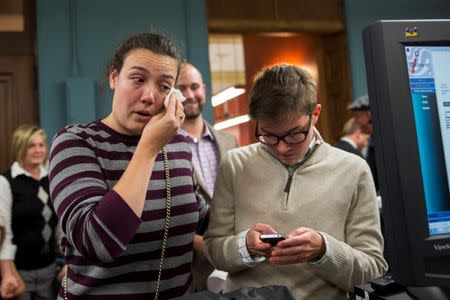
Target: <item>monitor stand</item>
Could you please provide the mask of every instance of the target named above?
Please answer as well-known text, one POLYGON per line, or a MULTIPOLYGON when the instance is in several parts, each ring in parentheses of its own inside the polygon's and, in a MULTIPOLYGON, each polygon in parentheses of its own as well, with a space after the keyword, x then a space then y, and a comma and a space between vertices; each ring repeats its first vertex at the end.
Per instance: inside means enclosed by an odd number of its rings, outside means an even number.
POLYGON ((441 287, 431 286, 429 287, 407 287, 405 288, 409 296, 410 295, 413 299, 420 300, 430 300, 434 299, 445 300, 450 300, 450 287, 441 287))

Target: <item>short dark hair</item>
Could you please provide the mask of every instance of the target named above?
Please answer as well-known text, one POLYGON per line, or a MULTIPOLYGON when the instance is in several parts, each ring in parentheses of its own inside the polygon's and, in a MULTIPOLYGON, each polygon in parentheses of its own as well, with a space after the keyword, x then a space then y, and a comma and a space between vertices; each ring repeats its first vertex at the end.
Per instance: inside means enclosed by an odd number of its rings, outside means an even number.
POLYGON ((180 52, 176 43, 163 34, 155 32, 142 32, 130 36, 119 43, 111 59, 107 62, 106 71, 106 79, 108 80, 110 72, 114 69, 120 72, 127 54, 134 49, 146 49, 151 51, 156 54, 165 55, 171 57, 176 60, 178 66, 177 75, 178 77, 181 59, 180 52))
POLYGON ((249 109, 250 117, 255 120, 261 120, 265 119, 274 120, 280 120, 292 114, 301 114, 308 115, 313 113, 317 103, 317 94, 316 87, 310 74, 303 68, 287 64, 281 64, 267 67, 257 74, 252 87, 249 93, 249 109))

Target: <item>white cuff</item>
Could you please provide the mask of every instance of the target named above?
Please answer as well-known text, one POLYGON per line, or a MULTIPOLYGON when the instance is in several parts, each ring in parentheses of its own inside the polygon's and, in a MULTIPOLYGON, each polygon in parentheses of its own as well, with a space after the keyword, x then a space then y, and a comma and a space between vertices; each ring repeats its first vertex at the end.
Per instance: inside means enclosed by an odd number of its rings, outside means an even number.
POLYGON ((246 244, 246 236, 248 232, 250 229, 247 230, 242 232, 237 235, 237 244, 239 252, 240 255, 244 263, 249 266, 253 266, 257 264, 266 260, 267 259, 263 256, 258 256, 254 258, 252 258, 247 249, 246 244))
POLYGON ((1 248, 0 255, 0 260, 10 260, 14 261, 17 248, 17 246, 13 244, 10 244, 4 243, 1 248))

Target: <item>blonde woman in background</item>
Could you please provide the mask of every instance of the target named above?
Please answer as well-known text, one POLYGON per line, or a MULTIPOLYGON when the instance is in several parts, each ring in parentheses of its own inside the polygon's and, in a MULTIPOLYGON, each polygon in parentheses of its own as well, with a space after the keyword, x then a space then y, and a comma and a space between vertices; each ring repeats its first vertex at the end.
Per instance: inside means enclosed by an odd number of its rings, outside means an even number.
POLYGON ((12 138, 11 147, 15 160, 10 169, 0 175, 0 210, 3 214, 5 219, 5 238, 4 243, 0 250, 0 263, 2 279, 1 286, 1 296, 6 299, 17 297, 17 299, 55 299, 55 294, 52 286, 55 276, 55 230, 57 219, 50 198, 49 192, 48 173, 44 165, 47 159, 48 150, 45 131, 37 126, 29 125, 22 125, 15 130, 12 138), (25 282, 25 294, 23 286, 25 282), (20 275, 17 274, 16 267, 20 275))

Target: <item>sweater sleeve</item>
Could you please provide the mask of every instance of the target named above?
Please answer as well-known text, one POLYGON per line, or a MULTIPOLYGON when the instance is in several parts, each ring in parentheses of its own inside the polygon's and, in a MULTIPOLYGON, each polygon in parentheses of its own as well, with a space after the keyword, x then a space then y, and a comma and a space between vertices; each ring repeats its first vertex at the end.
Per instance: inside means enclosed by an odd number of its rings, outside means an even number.
POLYGON ((0 260, 14 260, 17 247, 12 243, 13 235, 11 226, 12 222, 11 218, 12 216, 12 193, 10 185, 8 181, 4 176, 0 176, 0 212, 1 222, 0 226, 4 227, 4 238, 3 243, 0 247, 0 260))
POLYGON ((230 162, 227 155, 225 160, 221 163, 216 181, 214 194, 211 206, 211 213, 209 225, 204 237, 205 242, 205 246, 209 259, 216 268, 228 272, 236 272, 249 267, 242 259, 239 253, 238 244, 238 238, 235 227, 235 209, 232 186, 232 181, 235 176, 233 173, 230 162))
POLYGON ((58 217, 62 222, 62 228, 68 243, 73 246, 78 254, 86 257, 95 262, 110 262, 116 259, 125 250, 126 246, 134 235, 141 221, 121 197, 114 190, 108 190, 102 171, 94 151, 87 141, 79 136, 67 132, 63 132, 54 138, 50 154, 49 176, 51 197, 58 217))
POLYGON ((366 163, 362 163, 359 171, 360 173, 359 180, 354 191, 349 215, 347 219, 345 231, 345 242, 339 240, 325 233, 327 241, 327 258, 322 264, 309 264, 311 268, 323 278, 329 281, 334 285, 344 290, 351 291, 354 285, 363 284, 383 275, 387 270, 387 264, 383 256, 383 239, 381 235, 379 213, 376 200, 376 195, 373 180, 368 167, 366 163))

